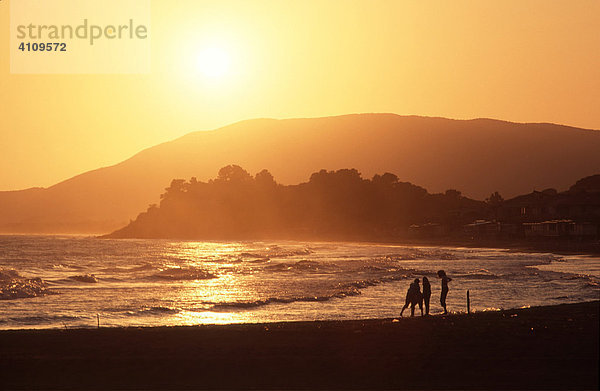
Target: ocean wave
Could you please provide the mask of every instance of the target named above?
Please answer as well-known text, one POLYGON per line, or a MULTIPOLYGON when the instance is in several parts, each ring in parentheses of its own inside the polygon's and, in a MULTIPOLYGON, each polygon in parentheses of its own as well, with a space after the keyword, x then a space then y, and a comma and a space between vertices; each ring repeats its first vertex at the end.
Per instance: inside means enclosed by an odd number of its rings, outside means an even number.
POLYGON ((157 280, 199 280, 216 278, 217 276, 203 269, 195 267, 188 267, 184 268, 167 268, 147 278, 157 280))
POLYGON ((345 272, 349 274, 358 273, 370 273, 384 275, 393 275, 391 276, 402 278, 425 276, 436 276, 436 271, 424 269, 418 269, 399 266, 396 262, 395 264, 378 263, 376 264, 372 264, 362 265, 356 268, 349 269, 345 272))
POLYGON ((10 322, 26 324, 35 324, 50 323, 60 321, 70 321, 85 320, 94 319, 96 316, 80 316, 58 315, 47 315, 43 316, 33 316, 15 317, 11 317, 8 319, 10 322))
POLYGON ((277 250, 269 252, 269 256, 272 257, 288 257, 304 255, 308 255, 312 254, 312 251, 307 248, 303 248, 305 249, 291 250, 277 250))
POLYGON ((270 258, 266 257, 267 258, 259 258, 248 261, 250 263, 257 263, 255 264, 261 263, 265 263, 270 261, 270 258))
POLYGON ((269 271, 276 272, 294 271, 297 272, 321 272, 325 271, 330 270, 332 265, 326 263, 308 260, 303 260, 293 263, 278 263, 270 264, 264 267, 264 269, 269 271))
POLYGON ((249 252, 242 252, 239 256, 242 258, 246 258, 265 259, 269 259, 267 258, 269 257, 264 254, 255 253, 249 252))
POLYGON ((143 264, 138 266, 128 267, 116 266, 104 268, 100 270, 105 273, 125 273, 145 271, 154 269, 153 265, 149 263, 145 263, 143 264))
POLYGON ((216 312, 220 311, 234 309, 246 309, 278 303, 285 304, 296 302, 316 302, 327 301, 334 298, 341 298, 349 295, 342 292, 338 292, 332 295, 312 296, 288 297, 275 297, 259 300, 243 302, 232 302, 210 303, 206 303, 213 306, 209 309, 216 312))
POLYGON ((242 252, 239 256, 242 258, 247 258, 260 259, 267 260, 273 258, 283 258, 297 256, 308 255, 313 253, 313 251, 307 248, 297 249, 282 249, 277 246, 273 246, 263 252, 263 251, 246 252, 242 252))
POLYGON ((160 306, 151 306, 149 307, 144 307, 139 310, 135 312, 130 312, 127 314, 132 315, 156 314, 178 313, 181 310, 177 309, 168 307, 160 306))
POLYGON ((52 265, 52 268, 56 270, 62 270, 73 269, 78 270, 83 269, 83 267, 78 265, 69 264, 65 264, 61 263, 62 264, 56 264, 52 265))
POLYGON ((380 284, 408 279, 412 279, 415 275, 403 273, 401 274, 389 275, 379 278, 360 280, 338 284, 338 287, 344 288, 355 289, 363 289, 368 287, 375 286, 380 284))
POLYGON ((407 253, 399 255, 398 258, 405 260, 423 259, 440 260, 456 260, 459 258, 454 254, 447 251, 435 249, 410 249, 407 253))
POLYGON ((41 296, 52 293, 52 292, 48 290, 46 282, 39 278, 33 278, 29 279, 21 276, 14 270, 0 270, 0 300, 10 300, 26 298, 31 298, 41 296))
POLYGON ((343 283, 338 283, 336 288, 332 293, 328 294, 287 297, 273 297, 251 301, 225 302, 204 302, 211 307, 209 309, 216 312, 237 309, 241 310, 264 306, 271 304, 288 304, 296 302, 323 302, 335 299, 340 299, 353 296, 361 295, 361 290, 365 288, 388 282, 406 279, 407 275, 398 275, 394 276, 388 276, 378 279, 373 279, 359 280, 343 283))
POLYGON ((454 274, 455 279, 456 278, 468 279, 485 280, 493 280, 501 278, 501 276, 495 274, 486 269, 480 269, 478 270, 462 274, 454 274))
POLYGON ((92 274, 87 274, 83 275, 80 275, 70 276, 69 279, 72 280, 85 283, 97 283, 99 282, 96 276, 92 274))
POLYGON ((558 278, 565 280, 581 280, 588 281, 596 283, 600 282, 600 278, 597 277, 593 275, 587 274, 575 274, 571 275, 562 275, 558 278))
POLYGON ((360 268, 360 270, 365 271, 384 272, 389 270, 389 267, 370 265, 365 265, 360 268))

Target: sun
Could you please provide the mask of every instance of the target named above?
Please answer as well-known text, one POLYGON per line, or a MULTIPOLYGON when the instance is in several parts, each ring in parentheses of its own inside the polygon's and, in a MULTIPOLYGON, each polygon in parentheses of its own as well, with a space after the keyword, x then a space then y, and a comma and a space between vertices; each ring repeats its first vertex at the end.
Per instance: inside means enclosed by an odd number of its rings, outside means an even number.
POLYGON ((215 46, 211 46, 203 49, 199 52, 197 59, 197 69, 207 80, 219 80, 224 78, 230 73, 231 63, 231 53, 223 47, 215 46))

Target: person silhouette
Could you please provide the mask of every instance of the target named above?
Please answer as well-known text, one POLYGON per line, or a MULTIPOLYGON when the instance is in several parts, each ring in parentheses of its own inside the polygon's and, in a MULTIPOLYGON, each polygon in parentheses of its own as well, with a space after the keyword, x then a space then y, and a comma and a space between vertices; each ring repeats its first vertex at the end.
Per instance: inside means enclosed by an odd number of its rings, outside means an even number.
POLYGON ((449 290, 448 283, 453 280, 447 276, 444 270, 439 270, 437 273, 437 277, 442 279, 442 287, 440 299, 440 303, 442 306, 444 310, 444 315, 448 314, 447 313, 446 302, 447 295, 449 290))
POLYGON ((423 302, 423 298, 420 289, 419 282, 420 282, 418 278, 411 283, 406 295, 405 303, 400 313, 400 317, 402 317, 403 312, 410 304, 411 308, 411 317, 414 317, 415 307, 418 303, 421 311, 421 316, 423 316, 423 310, 422 306, 423 302))
POLYGON ((427 277, 422 277, 423 283, 423 289, 422 293, 425 309, 425 315, 429 315, 430 304, 431 290, 431 286, 429 281, 427 277))

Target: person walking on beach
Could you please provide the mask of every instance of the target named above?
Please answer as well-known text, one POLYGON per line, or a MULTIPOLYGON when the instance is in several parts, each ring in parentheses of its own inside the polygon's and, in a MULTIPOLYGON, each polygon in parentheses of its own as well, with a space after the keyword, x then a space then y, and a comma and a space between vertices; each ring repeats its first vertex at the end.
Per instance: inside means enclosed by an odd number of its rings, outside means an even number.
POLYGON ((431 286, 429 281, 427 277, 422 277, 423 283, 423 290, 422 294, 425 308, 425 315, 429 315, 430 304, 431 290, 431 286))
POLYGON ((446 302, 446 298, 449 290, 448 285, 448 284, 452 279, 447 276, 444 270, 440 270, 437 272, 438 278, 442 278, 442 287, 440 299, 440 302, 444 310, 444 315, 448 314, 447 313, 446 302))
POLYGON ((410 304, 411 308, 411 317, 414 317, 415 307, 418 304, 421 311, 421 316, 423 316, 423 310, 422 306, 423 302, 423 296, 422 296, 419 284, 419 279, 417 278, 411 283, 406 295, 405 304, 400 313, 400 317, 402 317, 403 312, 410 304))

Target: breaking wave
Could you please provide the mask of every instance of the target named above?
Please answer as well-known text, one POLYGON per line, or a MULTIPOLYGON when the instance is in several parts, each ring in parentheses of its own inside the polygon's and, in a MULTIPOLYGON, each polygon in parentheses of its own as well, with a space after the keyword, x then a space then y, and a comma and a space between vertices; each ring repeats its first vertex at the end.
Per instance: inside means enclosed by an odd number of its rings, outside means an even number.
POLYGON ((277 246, 273 246, 267 250, 263 252, 242 252, 240 255, 241 258, 257 259, 261 259, 266 260, 273 258, 283 258, 297 256, 308 255, 314 252, 307 248, 299 249, 282 249, 277 246))
POLYGON ((24 325, 32 325, 49 324, 57 322, 68 322, 86 320, 90 320, 96 318, 93 316, 87 316, 83 315, 79 316, 59 315, 47 315, 43 316, 34 316, 12 317, 8 319, 9 321, 24 325))
POLYGON ((307 260, 303 260, 293 263, 278 263, 269 265, 265 267, 266 270, 278 272, 290 271, 305 272, 320 272, 332 269, 330 265, 326 263, 307 260))
POLYGON ((179 267, 175 268, 168 268, 161 271, 149 277, 149 279, 154 280, 197 280, 212 279, 217 277, 217 276, 203 269, 195 267, 188 267, 186 268, 179 267))
POLYGON ((334 298, 342 298, 351 295, 361 293, 350 293, 346 294, 342 292, 339 292, 332 295, 314 296, 307 296, 283 298, 276 297, 246 302, 232 302, 210 303, 208 304, 212 304, 211 310, 215 311, 237 309, 245 309, 268 305, 269 304, 280 303, 287 304, 295 302, 316 302, 327 301, 334 298))
POLYGON ((98 280, 96 276, 92 274, 87 274, 85 275, 80 275, 70 276, 69 279, 85 283, 98 283, 98 280))
POLYGON ((15 270, 0 270, 0 300, 10 300, 36 297, 51 293, 48 289, 46 283, 40 278, 34 278, 30 279, 22 277, 15 270))
POLYGON ((180 311, 177 309, 167 307, 159 306, 153 306, 151 307, 145 307, 137 311, 136 313, 132 313, 132 315, 149 314, 159 314, 172 313, 176 313, 180 311))
POLYGON ((405 279, 407 275, 397 275, 395 276, 389 276, 378 279, 360 280, 344 283, 339 283, 333 293, 311 296, 279 297, 273 297, 251 301, 231 302, 221 302, 215 303, 207 302, 203 304, 211 305, 210 310, 215 311, 222 311, 236 309, 248 309, 273 304, 287 304, 297 302, 321 302, 328 301, 332 299, 340 299, 348 297, 360 295, 362 289, 388 282, 405 279))
POLYGON ((463 274, 455 274, 455 277, 459 278, 480 280, 493 280, 501 278, 501 276, 499 276, 493 273, 486 269, 480 269, 475 271, 463 274))
POLYGON ((143 264, 142 265, 130 267, 116 266, 108 267, 101 269, 102 272, 107 273, 128 273, 144 271, 155 269, 153 265, 147 262, 143 264))

